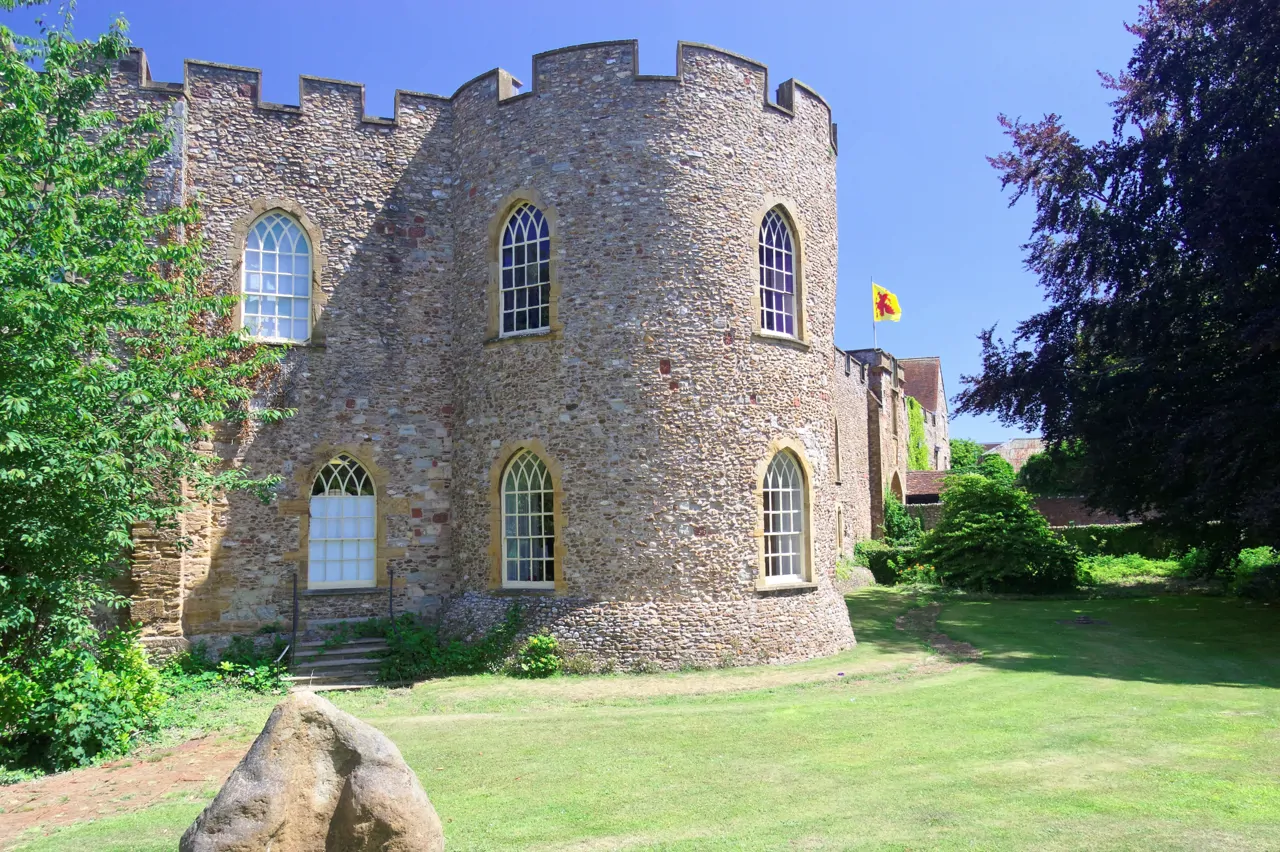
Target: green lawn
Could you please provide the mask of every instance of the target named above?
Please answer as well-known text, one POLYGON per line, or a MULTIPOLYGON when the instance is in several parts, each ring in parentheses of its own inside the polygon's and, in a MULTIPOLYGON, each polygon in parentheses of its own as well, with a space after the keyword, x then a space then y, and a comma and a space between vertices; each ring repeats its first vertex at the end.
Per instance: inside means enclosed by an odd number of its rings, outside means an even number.
MULTIPOLYGON (((849 600, 860 647, 840 657, 793 666, 679 675, 562 678, 533 683, 491 677, 451 679, 402 690, 342 696, 338 703, 384 730, 401 747, 445 821, 449 850, 1008 849, 1273 850, 1280 845, 1280 609, 1227 598, 1188 597, 1034 601, 947 601, 938 628, 985 651, 979 662, 954 666, 932 658, 891 623, 913 601, 891 591, 869 588, 849 600), (1084 613, 1108 624, 1060 624, 1084 613)), ((203 804, 190 799, 66 828, 18 847, 31 850, 167 850, 203 804)), ((255 725, 267 708, 261 702, 241 714, 255 725)))

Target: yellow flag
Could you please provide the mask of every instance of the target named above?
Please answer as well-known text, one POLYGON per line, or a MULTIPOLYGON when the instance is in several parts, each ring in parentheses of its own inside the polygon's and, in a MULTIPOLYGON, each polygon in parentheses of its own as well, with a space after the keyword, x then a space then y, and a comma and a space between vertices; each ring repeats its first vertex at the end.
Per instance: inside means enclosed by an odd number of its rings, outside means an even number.
POLYGON ((873 311, 874 321, 889 321, 898 322, 901 317, 901 311, 897 297, 888 290, 873 282, 873 311))

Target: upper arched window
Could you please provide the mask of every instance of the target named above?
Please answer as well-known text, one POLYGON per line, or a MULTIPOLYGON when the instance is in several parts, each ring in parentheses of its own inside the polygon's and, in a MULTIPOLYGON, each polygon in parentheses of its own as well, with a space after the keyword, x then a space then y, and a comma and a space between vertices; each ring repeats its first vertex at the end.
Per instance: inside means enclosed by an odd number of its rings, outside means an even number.
POLYGON ((343 454, 330 460, 317 474, 311 492, 308 567, 308 588, 371 587, 376 585, 376 496, 373 482, 364 467, 350 456, 343 454))
POLYGON ((501 244, 500 321, 500 334, 504 336, 550 330, 551 280, 550 270, 551 248, 549 225, 541 210, 524 201, 512 211, 504 227, 501 244))
POLYGON ((767 468, 763 484, 764 573, 767 582, 795 582, 805 580, 805 480, 799 462, 790 452, 783 451, 776 454, 767 468))
POLYGON ((797 296, 795 266, 795 244, 792 231, 785 217, 777 207, 768 211, 761 222, 759 237, 759 268, 760 326, 763 331, 797 337, 797 296))
POLYGON ((543 460, 530 450, 520 450, 509 463, 502 477, 502 580, 505 587, 553 588, 555 579, 555 559, 554 488, 550 473, 543 460))
POLYGON ((242 322, 251 335, 261 340, 288 342, 306 342, 310 337, 311 282, 311 247, 299 223, 281 212, 270 212, 256 221, 247 234, 244 252, 242 322))

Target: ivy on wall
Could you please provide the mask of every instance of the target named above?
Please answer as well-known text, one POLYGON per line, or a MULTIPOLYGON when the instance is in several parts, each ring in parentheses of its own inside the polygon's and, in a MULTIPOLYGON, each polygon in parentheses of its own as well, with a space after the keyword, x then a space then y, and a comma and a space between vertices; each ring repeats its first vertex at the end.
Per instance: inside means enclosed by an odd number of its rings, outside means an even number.
POLYGON ((909 433, 908 438, 908 469, 912 471, 929 470, 929 455, 925 435, 924 409, 915 398, 907 396, 908 418, 909 433))

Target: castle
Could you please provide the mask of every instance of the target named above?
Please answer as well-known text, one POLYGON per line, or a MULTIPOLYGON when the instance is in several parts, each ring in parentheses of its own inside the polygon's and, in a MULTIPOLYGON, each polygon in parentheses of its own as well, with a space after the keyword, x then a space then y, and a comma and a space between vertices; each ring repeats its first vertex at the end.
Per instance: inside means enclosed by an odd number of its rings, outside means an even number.
POLYGON ((210 274, 216 285, 241 297, 234 321, 262 341, 285 348, 280 375, 263 404, 298 409, 293 418, 222 438, 210 449, 230 464, 284 477, 270 505, 237 493, 187 513, 178 531, 138 532, 130 586, 131 612, 155 647, 288 625, 296 606, 302 625, 400 612, 430 614, 463 635, 484 631, 519 601, 529 629, 550 628, 567 648, 606 665, 675 667, 800 660, 851 648, 855 639, 833 574, 837 556, 873 533, 886 490, 902 499, 906 468, 906 369, 881 349, 847 352, 835 347, 837 135, 828 104, 807 85, 788 79, 769 97, 768 70, 754 61, 710 46, 681 43, 675 76, 642 75, 635 41, 587 44, 536 55, 529 90, 499 69, 466 82, 450 97, 397 91, 394 119, 367 117, 361 85, 303 76, 297 107, 262 102, 257 70, 189 60, 182 84, 154 82, 140 50, 118 65, 110 89, 111 106, 123 115, 162 108, 175 135, 171 152, 156 168, 154 204, 200 198, 210 274))

